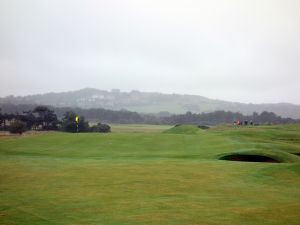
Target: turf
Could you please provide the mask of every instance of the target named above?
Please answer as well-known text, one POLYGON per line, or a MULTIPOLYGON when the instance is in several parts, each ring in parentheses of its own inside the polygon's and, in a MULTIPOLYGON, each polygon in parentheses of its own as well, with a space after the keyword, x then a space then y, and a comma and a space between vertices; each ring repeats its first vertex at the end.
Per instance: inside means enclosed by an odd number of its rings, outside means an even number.
POLYGON ((173 134, 196 134, 203 131, 196 126, 194 125, 177 125, 169 129, 164 131, 164 133, 173 134))
POLYGON ((112 131, 112 132, 117 133, 150 133, 161 132, 167 129, 169 129, 172 127, 168 125, 158 125, 140 124, 110 124, 112 131))
POLYGON ((69 225, 79 224, 92 225, 96 224, 111 225, 140 225, 145 224, 162 225, 175 224, 190 225, 194 224, 213 225, 219 224, 232 225, 244 224, 248 225, 259 224, 298 225, 300 220, 300 165, 298 156, 293 153, 300 153, 300 125, 287 125, 285 126, 273 126, 241 128, 222 126, 203 131, 185 133, 181 131, 188 127, 181 128, 180 132, 171 132, 162 133, 158 127, 150 132, 140 132, 132 130, 132 126, 124 132, 120 131, 107 134, 91 134, 45 133, 37 135, 5 137, 0 138, 0 224, 10 225, 60 224, 69 225), (283 163, 269 163, 239 162, 219 160, 220 156, 238 152, 252 152, 270 155, 281 159, 283 163))

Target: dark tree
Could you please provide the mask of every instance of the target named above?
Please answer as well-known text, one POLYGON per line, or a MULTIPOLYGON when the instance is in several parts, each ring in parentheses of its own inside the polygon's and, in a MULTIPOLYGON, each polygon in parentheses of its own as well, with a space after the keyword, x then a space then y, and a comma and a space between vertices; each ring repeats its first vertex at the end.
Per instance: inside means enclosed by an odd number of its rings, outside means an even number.
MULTIPOLYGON (((62 128, 63 131, 72 132, 77 132, 77 125, 75 121, 76 115, 73 111, 69 111, 64 114, 61 124, 62 128)), ((85 118, 81 116, 80 118, 79 116, 78 128, 78 132, 85 132, 89 130, 89 125, 87 121, 85 121, 85 118)))
POLYGON ((0 130, 3 130, 4 124, 4 114, 3 116, 2 112, 0 108, 0 130))
POLYGON ((72 132, 76 132, 77 130, 77 126, 75 120, 76 114, 74 112, 70 111, 69 111, 65 113, 62 119, 61 123, 61 127, 63 131, 72 132))
POLYGON ((17 117, 15 116, 17 115, 12 114, 4 113, 6 114, 2 114, 2 122, 1 129, 4 130, 8 130, 9 126, 8 128, 7 122, 9 121, 10 122, 17 117))
POLYGON ((22 115, 19 115, 19 120, 27 124, 26 125, 26 126, 28 130, 33 129, 37 129, 36 124, 36 118, 32 112, 33 111, 24 111, 22 115))
POLYGON ((53 130, 57 129, 58 120, 56 114, 46 106, 36 106, 32 113, 35 117, 35 123, 37 127, 39 127, 44 130, 53 130))
POLYGON ((89 125, 88 121, 85 120, 85 117, 81 116, 79 117, 78 128, 79 132, 88 132, 90 128, 89 129, 89 125))
POLYGON ((97 125, 92 126, 90 130, 93 132, 95 132, 106 133, 111 132, 111 127, 109 125, 105 124, 98 123, 97 125))
POLYGON ((17 133, 21 135, 22 133, 26 131, 26 123, 25 123, 21 121, 15 121, 11 123, 9 127, 10 134, 11 133, 15 133, 15 134, 17 133))

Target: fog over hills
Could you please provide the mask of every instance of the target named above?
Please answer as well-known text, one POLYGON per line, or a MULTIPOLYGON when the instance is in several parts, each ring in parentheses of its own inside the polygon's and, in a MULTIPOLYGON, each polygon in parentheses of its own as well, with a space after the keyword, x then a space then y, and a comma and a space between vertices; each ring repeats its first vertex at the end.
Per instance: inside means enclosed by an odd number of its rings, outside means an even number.
POLYGON ((217 100, 195 95, 175 94, 167 94, 152 92, 143 92, 139 91, 123 92, 117 89, 114 89, 110 91, 101 90, 90 88, 86 88, 84 89, 69 92, 51 93, 23 96, 9 96, 0 98, 0 104, 8 103, 15 104, 35 104, 50 105, 58 107, 78 107, 86 109, 91 108, 102 108, 116 110, 122 109, 144 113, 151 113, 168 112, 174 114, 184 113, 190 111, 195 113, 208 112, 219 110, 238 112, 245 114, 251 114, 254 112, 271 111, 283 117, 288 117, 296 119, 300 118, 300 105, 286 103, 268 104, 249 104, 217 100))

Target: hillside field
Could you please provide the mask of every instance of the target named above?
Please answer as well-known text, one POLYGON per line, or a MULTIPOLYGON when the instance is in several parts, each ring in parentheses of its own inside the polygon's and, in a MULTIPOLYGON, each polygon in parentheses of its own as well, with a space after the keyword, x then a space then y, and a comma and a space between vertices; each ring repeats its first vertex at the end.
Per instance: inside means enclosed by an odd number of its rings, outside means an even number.
POLYGON ((300 125, 286 125, 247 127, 219 126, 204 130, 187 125, 178 127, 141 125, 117 125, 112 125, 112 134, 88 133, 77 134, 56 132, 43 132, 18 136, 0 135, 0 224, 7 225, 215 225, 300 225, 300 125), (268 158, 279 163, 234 161, 220 160, 230 156, 235 159, 246 158, 250 155, 268 158))

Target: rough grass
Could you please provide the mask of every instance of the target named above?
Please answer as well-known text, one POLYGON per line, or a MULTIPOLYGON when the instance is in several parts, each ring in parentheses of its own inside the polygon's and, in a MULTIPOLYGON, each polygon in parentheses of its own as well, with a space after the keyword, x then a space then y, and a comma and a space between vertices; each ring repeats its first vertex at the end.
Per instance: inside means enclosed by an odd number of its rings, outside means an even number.
POLYGON ((18 137, 0 138, 0 224, 10 225, 77 224, 92 225, 96 224, 111 225, 166 225, 171 224, 190 225, 195 224, 214 225, 218 224, 233 225, 251 225, 255 224, 270 225, 298 225, 300 220, 300 164, 295 160, 279 164, 263 163, 248 163, 217 160, 220 155, 235 152, 253 151, 284 156, 290 152, 300 152, 299 137, 300 125, 292 126, 260 127, 250 128, 218 127, 192 135, 165 133, 139 133, 133 132, 104 134, 82 134, 50 133, 18 137))

